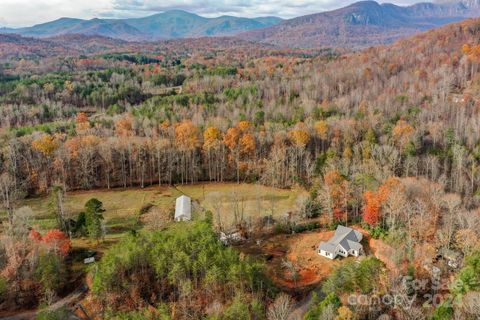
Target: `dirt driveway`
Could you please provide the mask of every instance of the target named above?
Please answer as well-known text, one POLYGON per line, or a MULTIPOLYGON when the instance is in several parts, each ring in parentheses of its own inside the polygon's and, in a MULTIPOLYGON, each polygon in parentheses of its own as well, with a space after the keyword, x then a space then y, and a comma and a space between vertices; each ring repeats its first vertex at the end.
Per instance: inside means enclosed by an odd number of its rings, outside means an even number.
POLYGON ((263 240, 259 244, 255 243, 251 243, 240 246, 239 248, 243 253, 258 256, 263 256, 267 262, 267 270, 270 277, 278 286, 288 291, 292 291, 298 293, 308 291, 315 287, 331 273, 334 268, 354 258, 353 257, 331 260, 319 255, 316 249, 321 241, 325 241, 333 237, 334 231, 313 231, 299 234, 287 235, 276 235, 263 240), (292 275, 291 269, 285 266, 288 262, 293 265, 297 273, 296 277, 292 275))

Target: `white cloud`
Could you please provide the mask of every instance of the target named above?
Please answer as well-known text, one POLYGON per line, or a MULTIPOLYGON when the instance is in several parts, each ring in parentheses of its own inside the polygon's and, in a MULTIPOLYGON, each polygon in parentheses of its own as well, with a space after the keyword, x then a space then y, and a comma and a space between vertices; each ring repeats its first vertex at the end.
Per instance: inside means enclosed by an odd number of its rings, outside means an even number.
POLYGON ((201 15, 208 16, 230 15, 251 17, 256 16, 274 15, 286 18, 323 11, 344 6, 354 1, 350 0, 261 0, 177 0, 165 1, 147 0, 143 1, 135 0, 112 0, 115 12, 133 11, 142 12, 157 12, 174 9, 180 9, 194 12, 201 15))
MULTIPOLYGON (((174 9, 182 9, 206 16, 217 16, 226 14, 231 15, 252 17, 257 16, 273 15, 288 18, 330 10, 345 6, 356 1, 352 0, 165 0, 161 1, 155 0, 112 0, 114 11, 118 13, 125 12, 146 12, 151 13, 174 9)), ((392 2, 398 3, 405 5, 421 1, 409 0, 392 0, 392 2)))
POLYGON ((0 20, 3 25, 15 27, 28 26, 49 21, 63 17, 86 18, 92 18, 97 16, 106 11, 111 10, 112 6, 112 0, 25 0, 0 0, 0 20))
MULTIPOLYGON (((0 24, 15 27, 26 26, 49 21, 63 17, 85 18, 104 17, 120 18, 125 17, 137 17, 168 10, 181 9, 210 17, 224 15, 246 16, 247 17, 273 15, 288 18, 330 10, 344 6, 355 1, 353 0, 142 0, 8 0, 0 0, 0 24)), ((405 5, 419 1, 411 0, 392 0, 392 2, 405 5)))

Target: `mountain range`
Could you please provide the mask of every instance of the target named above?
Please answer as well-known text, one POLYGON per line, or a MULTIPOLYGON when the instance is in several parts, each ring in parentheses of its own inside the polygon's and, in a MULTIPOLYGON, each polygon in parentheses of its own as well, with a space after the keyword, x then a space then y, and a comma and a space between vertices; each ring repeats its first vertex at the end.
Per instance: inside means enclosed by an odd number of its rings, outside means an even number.
POLYGON ((322 47, 326 46, 355 48, 390 43, 397 39, 450 23, 473 17, 480 16, 480 0, 467 0, 462 2, 446 1, 435 3, 420 3, 405 7, 386 3, 380 4, 374 1, 362 1, 337 10, 304 16, 281 22, 277 25, 262 29, 250 31, 239 35, 242 39, 290 47, 322 47))
POLYGON ((29 37, 38 37, 42 38, 68 34, 97 35, 130 41, 175 39, 180 38, 191 38, 209 36, 230 36, 242 32, 271 26, 279 23, 283 19, 274 17, 245 18, 229 16, 223 16, 215 18, 207 18, 181 10, 173 10, 141 18, 125 19, 100 19, 96 18, 88 20, 69 18, 64 18, 30 27, 15 29, 1 28, 0 33, 14 33, 29 37))
POLYGON ((224 16, 213 18, 207 18, 181 10, 173 10, 141 18, 125 19, 94 19, 88 20, 64 18, 30 27, 16 29, 0 28, 0 33, 16 34, 28 37, 45 38, 71 34, 92 35, 128 41, 153 41, 186 38, 195 38, 217 36, 235 36, 245 40, 283 47, 297 47, 306 48, 329 47, 361 48, 373 45, 390 43, 397 39, 423 31, 468 18, 480 16, 480 0, 439 0, 434 3, 420 3, 409 6, 399 6, 387 3, 381 4, 374 1, 361 1, 340 9, 285 20, 275 17, 247 18, 224 16))

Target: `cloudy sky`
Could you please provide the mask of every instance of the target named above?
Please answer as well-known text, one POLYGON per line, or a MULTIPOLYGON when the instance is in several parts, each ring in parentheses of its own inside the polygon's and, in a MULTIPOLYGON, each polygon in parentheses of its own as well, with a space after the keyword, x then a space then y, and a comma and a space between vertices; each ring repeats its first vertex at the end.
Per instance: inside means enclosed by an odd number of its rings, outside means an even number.
MULTIPOLYGON (((0 0, 0 26, 19 27, 32 25, 53 20, 62 17, 87 18, 114 18, 137 17, 173 9, 181 9, 210 17, 225 15, 245 16, 247 17, 273 15, 287 18, 329 10, 341 7, 353 2, 353 0, 142 0, 7 0, 0 0)), ((392 0, 391 2, 401 5, 407 5, 420 1, 410 0, 392 0)))

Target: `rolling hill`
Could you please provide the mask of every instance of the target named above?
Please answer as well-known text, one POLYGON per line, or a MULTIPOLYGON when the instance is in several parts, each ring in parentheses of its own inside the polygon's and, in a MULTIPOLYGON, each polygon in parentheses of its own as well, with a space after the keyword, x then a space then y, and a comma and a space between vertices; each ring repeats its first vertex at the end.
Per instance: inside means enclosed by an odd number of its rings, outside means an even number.
POLYGON ((235 37, 208 37, 181 39, 176 39, 162 40, 154 42, 138 42, 128 41, 95 35, 67 34, 46 38, 27 37, 15 34, 0 34, 0 66, 5 62, 22 59, 31 59, 35 60, 44 58, 55 57, 77 57, 80 55, 97 55, 109 53, 145 54, 149 54, 161 52, 209 52, 235 50, 239 52, 246 51, 250 53, 271 50, 275 50, 274 46, 266 44, 249 42, 235 37))
POLYGON ((362 1, 337 10, 300 17, 285 21, 277 25, 263 29, 251 31, 238 35, 243 39, 290 47, 344 47, 355 48, 381 44, 390 43, 397 39, 453 22, 480 15, 480 0, 468 0, 464 2, 421 3, 406 7, 389 4, 380 4, 374 1, 362 1))

